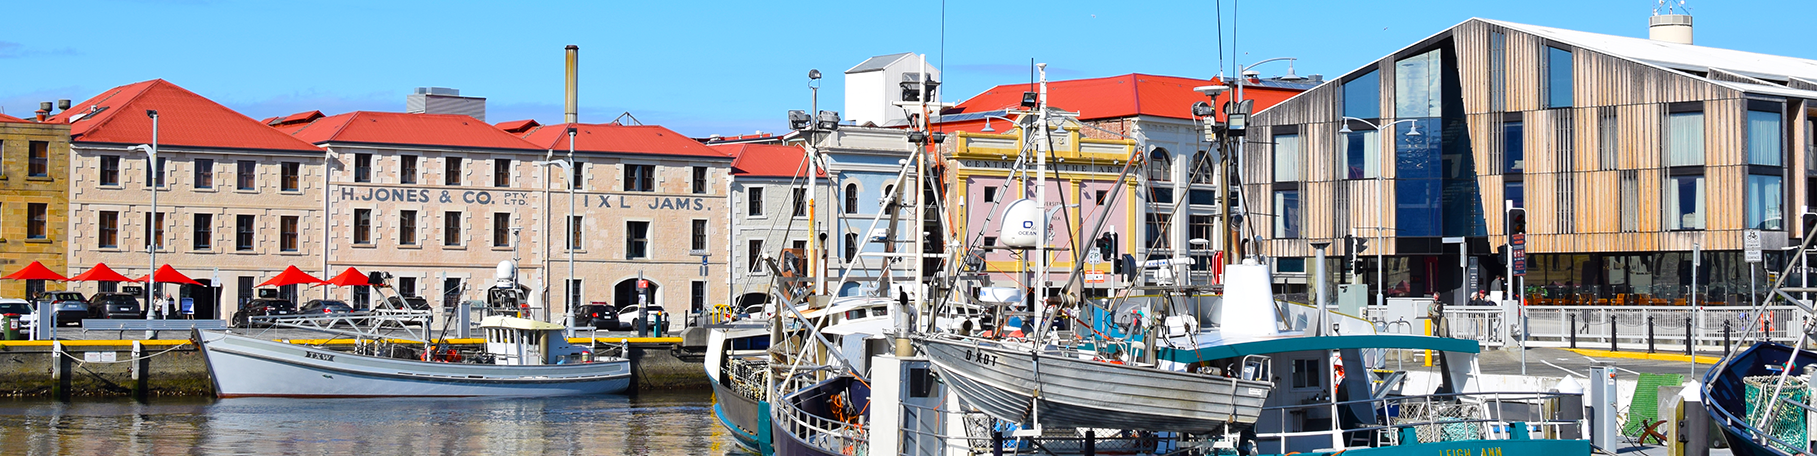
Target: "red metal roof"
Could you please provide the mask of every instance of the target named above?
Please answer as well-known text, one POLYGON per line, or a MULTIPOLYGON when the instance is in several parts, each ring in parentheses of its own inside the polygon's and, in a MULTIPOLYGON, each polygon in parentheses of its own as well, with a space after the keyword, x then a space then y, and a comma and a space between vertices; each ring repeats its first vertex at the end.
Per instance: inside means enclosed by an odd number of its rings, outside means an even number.
POLYGON ((30 123, 30 122, 15 117, 9 116, 5 114, 0 114, 0 122, 30 123))
POLYGON ((280 125, 303 122, 309 122, 326 117, 320 110, 311 110, 313 111, 302 112, 283 117, 282 119, 278 120, 276 125, 280 125))
POLYGON ((730 157, 727 153, 702 144, 695 140, 661 126, 632 126, 616 124, 556 124, 534 127, 523 134, 523 138, 539 149, 567 150, 568 144, 567 127, 571 125, 577 129, 574 147, 576 151, 602 153, 649 154, 725 158, 730 157))
POLYGON ((542 149, 491 125, 466 115, 356 111, 322 118, 293 129, 281 129, 311 144, 354 143, 439 146, 502 149, 542 149))
POLYGON ((494 126, 509 133, 520 134, 530 129, 542 125, 533 119, 523 119, 525 120, 508 121, 499 123, 494 126))
MULTIPOLYGON (((804 149, 798 146, 765 144, 727 144, 721 145, 707 146, 735 157, 732 163, 732 174, 739 176, 762 177, 780 177, 784 178, 804 176, 807 172, 804 149)), ((816 169, 816 177, 826 178, 825 169, 816 169)))
POLYGON ((146 114, 146 110, 156 110, 160 113, 158 139, 161 145, 268 150, 288 150, 322 152, 319 148, 278 131, 258 121, 162 79, 156 79, 110 89, 52 117, 49 122, 71 124, 71 141, 128 144, 150 143, 152 139, 152 121, 146 114))
MULTIPOLYGON (((1080 112, 1080 120, 1119 118, 1141 115, 1183 119, 1191 119, 1191 105, 1208 99, 1193 88, 1224 83, 1220 78, 1202 79, 1132 73, 1104 78, 1052 81, 1048 83, 1049 106, 1057 109, 1080 112)), ((945 111, 949 115, 971 112, 985 112, 1019 107, 1023 92, 1035 90, 1027 83, 998 85, 945 111)), ((1245 98, 1256 100, 1252 112, 1258 112, 1304 90, 1272 87, 1249 86, 1245 88, 1245 98)), ((1228 100, 1231 95, 1227 92, 1219 96, 1217 103, 1228 100)), ((982 120, 959 123, 983 125, 982 120)), ((992 126, 1000 132, 1004 126, 992 126)), ((948 131, 954 125, 943 125, 948 131)))

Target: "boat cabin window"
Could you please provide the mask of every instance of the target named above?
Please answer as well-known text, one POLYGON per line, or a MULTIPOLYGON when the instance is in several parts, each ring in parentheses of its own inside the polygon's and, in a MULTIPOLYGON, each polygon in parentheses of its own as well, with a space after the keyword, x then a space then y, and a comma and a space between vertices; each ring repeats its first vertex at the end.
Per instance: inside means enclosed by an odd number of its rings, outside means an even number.
POLYGON ((731 346, 731 350, 735 351, 750 350, 761 350, 768 349, 770 345, 770 341, 768 335, 763 336, 740 338, 730 340, 731 346))
POLYGON ((1301 359, 1293 361, 1293 388, 1318 388, 1322 387, 1323 372, 1323 360, 1319 359, 1301 359))

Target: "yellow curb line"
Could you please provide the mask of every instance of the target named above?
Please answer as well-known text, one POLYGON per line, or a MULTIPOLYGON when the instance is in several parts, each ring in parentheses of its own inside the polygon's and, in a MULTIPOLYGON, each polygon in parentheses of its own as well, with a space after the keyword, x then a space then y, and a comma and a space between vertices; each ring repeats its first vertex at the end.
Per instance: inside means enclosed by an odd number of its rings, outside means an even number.
MULTIPOLYGON (((1676 362, 1693 362, 1693 357, 1686 355, 1678 354, 1632 352, 1622 352, 1588 349, 1575 349, 1565 348, 1564 350, 1594 358, 1609 358, 1650 360, 1676 362)), ((1716 355, 1698 355, 1695 359, 1696 364, 1715 364, 1720 361, 1721 357, 1716 355)))
MULTIPOLYGON (((684 340, 679 337, 637 337, 615 338, 602 337, 598 338, 569 338, 570 343, 680 343, 684 340)), ((66 347, 131 346, 135 340, 65 340, 60 342, 66 347)), ((337 345, 354 344, 354 339, 272 339, 294 344, 315 345, 337 345)), ((13 347, 51 347, 54 341, 0 341, 0 348, 13 347)), ((191 342, 187 339, 156 339, 154 340, 136 340, 144 346, 169 346, 186 345, 191 342)), ((443 340, 442 343, 473 345, 481 344, 486 341, 481 338, 456 338, 443 340)), ((391 343, 410 343, 411 341, 392 339, 391 343)))
MULTIPOLYGON (((66 347, 83 346, 87 347, 98 346, 131 346, 135 340, 66 340, 60 342, 66 347)), ((51 347, 54 341, 0 341, 0 347, 51 347)), ((167 346, 186 345, 191 342, 187 339, 157 339, 155 340, 139 340, 143 346, 167 346)))

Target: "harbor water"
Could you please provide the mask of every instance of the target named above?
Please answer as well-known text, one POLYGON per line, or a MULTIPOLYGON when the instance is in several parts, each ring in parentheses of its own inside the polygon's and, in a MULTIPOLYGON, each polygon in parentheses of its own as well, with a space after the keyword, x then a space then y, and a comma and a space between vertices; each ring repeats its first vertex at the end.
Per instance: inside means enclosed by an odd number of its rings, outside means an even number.
POLYGON ((0 400, 0 453, 11 455, 344 454, 396 455, 411 454, 475 455, 501 454, 628 455, 742 455, 731 436, 713 418, 711 392, 675 392, 617 396, 542 398, 410 398, 333 399, 247 398, 223 399, 177 398, 139 402, 121 399, 100 399, 60 402, 41 399, 0 400))

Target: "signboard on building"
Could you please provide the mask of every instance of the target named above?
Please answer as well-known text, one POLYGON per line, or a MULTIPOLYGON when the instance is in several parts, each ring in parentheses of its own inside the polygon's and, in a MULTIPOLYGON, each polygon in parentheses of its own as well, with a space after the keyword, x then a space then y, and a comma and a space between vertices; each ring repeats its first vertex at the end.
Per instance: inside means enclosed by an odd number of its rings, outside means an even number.
POLYGON ((1526 266, 1524 233, 1515 233, 1510 236, 1509 248, 1513 272, 1513 275, 1519 277, 1526 275, 1526 266))
POLYGON ((1085 282, 1094 284, 1099 283, 1105 283, 1107 274, 1095 271, 1085 271, 1085 282))
POLYGON ((1757 229, 1749 229, 1744 231, 1744 239, 1745 261, 1751 263, 1759 263, 1763 261, 1762 248, 1761 231, 1757 229))

